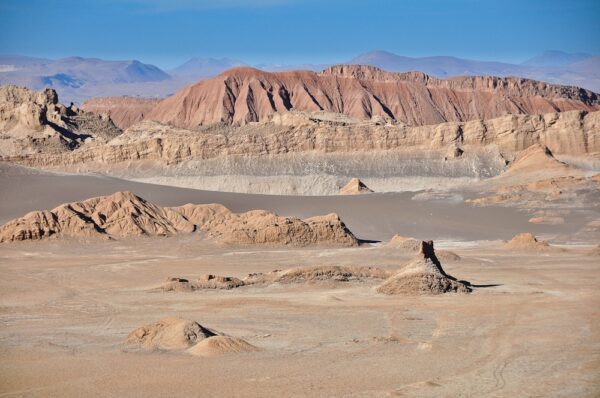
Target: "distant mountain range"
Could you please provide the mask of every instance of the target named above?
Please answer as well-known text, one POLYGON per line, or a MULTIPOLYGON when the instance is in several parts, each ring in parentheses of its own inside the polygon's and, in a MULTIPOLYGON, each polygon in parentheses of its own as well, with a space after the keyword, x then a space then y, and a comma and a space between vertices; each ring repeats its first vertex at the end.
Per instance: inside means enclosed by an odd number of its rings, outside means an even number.
POLYGON ((406 57, 383 51, 375 51, 360 55, 349 61, 350 64, 362 64, 376 66, 389 71, 404 72, 418 70, 437 77, 446 78, 451 76, 488 75, 502 77, 507 77, 511 76, 528 78, 556 84, 574 85, 600 93, 600 56, 594 56, 587 54, 570 54, 557 51, 547 51, 520 64, 514 64, 498 62, 480 61, 444 56, 420 57, 406 57))
MULTIPOLYGON (((16 84, 38 90, 48 86, 57 90, 62 101, 80 103, 89 97, 123 95, 149 97, 164 97, 170 95, 190 83, 217 75, 230 68, 250 65, 243 61, 227 58, 194 58, 167 72, 153 65, 134 60, 110 61, 93 58, 72 57, 55 60, 14 55, 0 55, 0 84, 16 84)), ((600 92, 600 57, 582 53, 571 54, 558 51, 547 51, 519 64, 471 60, 447 56, 407 57, 384 51, 374 51, 362 54, 344 63, 369 65, 396 72, 419 71, 441 78, 470 75, 517 76, 558 84, 573 85, 600 92)), ((305 70, 320 71, 331 65, 324 64, 284 65, 272 64, 253 65, 266 71, 305 70)))

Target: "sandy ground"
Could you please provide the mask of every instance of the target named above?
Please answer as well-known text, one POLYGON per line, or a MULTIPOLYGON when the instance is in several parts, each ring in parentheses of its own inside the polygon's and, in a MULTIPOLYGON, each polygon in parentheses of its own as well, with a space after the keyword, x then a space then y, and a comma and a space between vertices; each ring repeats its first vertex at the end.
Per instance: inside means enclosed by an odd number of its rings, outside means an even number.
MULTIPOLYGON (((63 203, 109 194, 122 190, 128 190, 153 203, 163 206, 178 206, 188 203, 220 203, 236 212, 258 209, 273 211, 283 216, 297 216, 303 218, 337 212, 349 228, 361 239, 388 241, 395 233, 425 239, 460 241, 508 239, 518 233, 527 231, 559 243, 573 243, 573 234, 582 229, 587 223, 600 218, 600 207, 570 210, 563 225, 534 224, 527 222, 534 214, 505 207, 475 207, 464 203, 462 195, 455 193, 440 200, 422 199, 428 194, 418 193, 378 193, 354 196, 284 196, 215 192, 134 182, 105 176, 54 174, 0 163, 0 224, 34 210, 51 209, 63 203)), ((576 238, 581 243, 597 243, 597 237, 584 235, 576 238)))
POLYGON ((220 247, 191 236, 106 242, 51 241, 3 246, 0 255, 1 320, 0 339, 0 396, 260 396, 494 396, 595 397, 600 393, 600 326, 598 262, 579 249, 550 254, 511 253, 495 245, 455 249, 464 259, 444 265, 449 273, 481 286, 471 294, 430 297, 393 297, 377 294, 370 284, 246 287, 237 290, 157 293, 148 291, 169 276, 197 277, 208 272, 241 277, 250 272, 317 264, 376 265, 394 270, 410 257, 405 253, 381 246, 346 249, 269 249, 220 247), (263 351, 199 359, 185 354, 128 352, 121 343, 132 329, 167 316, 183 316, 206 326, 245 339, 263 351))
POLYGON ((233 396, 396 397, 598 397, 600 393, 600 260, 586 254, 591 246, 568 245, 565 252, 510 252, 499 242, 480 239, 505 239, 521 231, 548 234, 566 240, 585 223, 585 215, 571 214, 564 225, 536 225, 526 222, 530 215, 508 208, 473 208, 450 198, 442 201, 414 200, 407 194, 378 194, 354 197, 293 197, 227 194, 142 184, 102 177, 48 175, 3 165, 0 175, 0 220, 4 221, 35 209, 51 208, 60 203, 127 189, 161 205, 220 202, 237 211, 260 208, 301 216, 338 212, 362 239, 385 240, 394 233, 444 240, 439 245, 457 252, 463 260, 443 263, 446 272, 479 286, 472 294, 425 297, 394 297, 377 294, 372 283, 358 283, 257 287, 245 287, 231 291, 149 292, 169 276, 195 278, 207 273, 241 277, 249 273, 305 265, 340 265, 379 266, 393 271, 410 259, 411 254, 379 244, 344 249, 302 248, 226 247, 202 240, 199 235, 107 241, 53 240, 0 245, 0 397, 107 397, 233 396), (258 352, 200 359, 183 353, 131 352, 121 342, 134 328, 172 315, 196 320, 204 326, 241 338, 262 349, 258 352))

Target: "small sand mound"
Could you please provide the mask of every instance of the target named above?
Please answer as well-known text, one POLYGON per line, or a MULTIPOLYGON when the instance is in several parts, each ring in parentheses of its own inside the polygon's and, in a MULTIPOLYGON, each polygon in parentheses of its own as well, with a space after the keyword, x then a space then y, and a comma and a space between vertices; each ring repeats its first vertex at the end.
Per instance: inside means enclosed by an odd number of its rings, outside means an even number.
POLYGON ((418 294, 438 294, 450 292, 463 293, 467 293, 471 291, 468 282, 460 281, 445 273, 438 259, 435 254, 432 241, 427 242, 422 242, 420 252, 414 259, 395 274, 382 283, 377 289, 378 292, 391 295, 405 294, 409 295, 418 294))
POLYGON ((227 290, 243 286, 245 285, 245 282, 235 277, 230 277, 207 274, 197 279, 196 288, 201 289, 223 289, 227 290))
POLYGON ((275 283, 289 284, 294 283, 315 283, 328 281, 337 282, 363 281, 373 279, 384 279, 390 276, 390 272, 374 267, 357 267, 335 266, 315 266, 311 267, 305 267, 293 268, 282 272, 279 276, 274 279, 275 283))
POLYGON ((388 243, 388 245, 396 248, 400 248, 405 249, 411 251, 416 251, 420 250, 421 242, 411 237, 406 237, 396 234, 392 238, 388 243))
POLYGON ((260 350, 258 348, 242 339, 228 336, 213 336, 203 340, 186 351, 191 355, 204 357, 217 356, 232 353, 236 353, 255 352, 260 350))
POLYGON ((206 338, 217 335, 214 332, 193 321, 181 318, 171 317, 141 327, 136 329, 129 334, 125 343, 149 350, 174 350, 185 349, 206 338))
MULTIPOLYGON (((417 252, 421 250, 422 242, 414 238, 410 237, 405 237, 397 234, 392 237, 392 239, 386 244, 390 247, 403 249, 407 251, 417 252)), ((451 251, 445 250, 440 250, 436 252, 437 258, 446 261, 458 261, 462 258, 457 254, 451 251)))
POLYGON ((589 256, 600 256, 600 244, 599 244, 589 252, 588 253, 589 256))
POLYGON ((551 249, 550 245, 545 241, 539 241, 533 234, 529 233, 521 233, 516 235, 508 242, 505 245, 506 248, 516 250, 528 250, 543 251, 551 249))
POLYGON ((452 262, 459 261, 463 258, 454 252, 447 250, 440 250, 436 252, 436 255, 439 260, 448 261, 452 262))
POLYGON ((353 195, 369 193, 374 192, 365 185, 362 181, 357 178, 352 178, 345 186, 340 189, 339 193, 342 195, 353 195))
POLYGON ((189 280, 183 278, 173 277, 169 277, 158 289, 165 292, 169 292, 173 291, 178 292, 189 292, 195 290, 195 286, 189 282, 189 280))

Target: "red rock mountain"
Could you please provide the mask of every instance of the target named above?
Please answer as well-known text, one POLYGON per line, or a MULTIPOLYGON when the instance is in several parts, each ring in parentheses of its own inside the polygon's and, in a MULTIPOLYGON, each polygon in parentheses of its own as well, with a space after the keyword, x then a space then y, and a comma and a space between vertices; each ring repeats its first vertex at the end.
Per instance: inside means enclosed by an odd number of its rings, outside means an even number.
POLYGON ((489 119, 508 114, 540 114, 559 111, 576 110, 600 110, 600 98, 593 92, 575 87, 554 85, 522 78, 476 77, 457 77, 444 80, 431 77, 420 72, 390 73, 374 67, 357 65, 337 65, 318 73, 307 71, 298 71, 271 73, 245 67, 231 69, 214 78, 198 82, 162 101, 147 114, 145 118, 180 127, 189 128, 216 123, 240 125, 263 120, 270 114, 292 110, 315 111, 325 110, 363 119, 375 116, 387 116, 411 125, 427 125, 450 121, 466 121, 476 119, 489 119))

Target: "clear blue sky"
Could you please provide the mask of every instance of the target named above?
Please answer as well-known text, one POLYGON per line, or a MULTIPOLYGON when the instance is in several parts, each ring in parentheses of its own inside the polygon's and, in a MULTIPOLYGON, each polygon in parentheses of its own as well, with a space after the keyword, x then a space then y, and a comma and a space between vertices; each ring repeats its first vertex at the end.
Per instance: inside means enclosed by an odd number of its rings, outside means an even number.
POLYGON ((0 0, 0 52, 54 58, 75 55, 115 59, 137 59, 166 68, 172 67, 194 56, 221 57, 226 56, 252 63, 299 63, 341 62, 366 51, 381 49, 408 56, 449 55, 479 59, 518 62, 547 49, 600 54, 600 0, 362 0, 52 0, 0 0))

